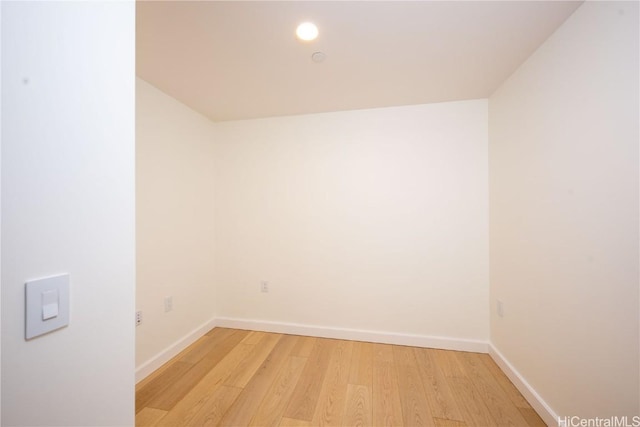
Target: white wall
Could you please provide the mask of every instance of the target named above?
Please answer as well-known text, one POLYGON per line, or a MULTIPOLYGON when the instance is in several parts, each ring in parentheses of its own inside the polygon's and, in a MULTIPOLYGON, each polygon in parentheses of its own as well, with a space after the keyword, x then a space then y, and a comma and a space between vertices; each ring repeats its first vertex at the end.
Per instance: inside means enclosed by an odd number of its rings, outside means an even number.
POLYGON ((639 415, 639 368, 638 233, 639 57, 638 2, 585 2, 527 62, 490 98, 490 169, 491 301, 502 300, 506 306, 503 319, 491 313, 491 342, 559 416, 586 416, 639 415))
POLYGON ((137 219, 136 224, 137 246, 137 309, 143 311, 143 323, 136 328, 136 366, 139 368, 179 340, 214 317, 215 291, 213 275, 213 194, 214 124, 207 119, 142 80, 137 78, 136 135, 137 219), (173 310, 165 314, 163 301, 166 296, 173 296, 173 310))
POLYGON ((2 389, 3 425, 119 426, 132 425, 134 418, 134 294, 135 280, 134 165, 134 2, 2 2, 2 389), (26 342, 24 338, 24 281, 67 271, 71 276, 70 326, 26 342))
POLYGON ((216 178, 216 279, 219 295, 218 316, 231 318, 444 337, 485 341, 488 337, 488 263, 487 100, 460 102, 219 123, 215 162, 216 178), (269 281, 270 293, 260 293, 260 281, 269 281))

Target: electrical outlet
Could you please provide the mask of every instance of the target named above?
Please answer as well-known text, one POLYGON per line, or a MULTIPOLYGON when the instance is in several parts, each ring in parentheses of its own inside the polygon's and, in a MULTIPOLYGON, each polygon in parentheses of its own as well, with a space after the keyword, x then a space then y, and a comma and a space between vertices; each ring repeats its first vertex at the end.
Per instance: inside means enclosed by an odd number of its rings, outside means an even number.
POLYGON ((164 300, 164 310, 165 312, 169 312, 172 311, 173 307, 173 301, 172 296, 166 296, 164 300))
POLYGON ((498 316, 500 317, 504 317, 504 304, 501 300, 497 300, 496 308, 498 316))
POLYGON ((136 311, 135 321, 136 325, 137 326, 141 324, 142 322, 142 311, 136 311))
POLYGON ((269 283, 266 281, 262 281, 261 284, 260 288, 261 292, 266 293, 270 292, 269 291, 269 283))

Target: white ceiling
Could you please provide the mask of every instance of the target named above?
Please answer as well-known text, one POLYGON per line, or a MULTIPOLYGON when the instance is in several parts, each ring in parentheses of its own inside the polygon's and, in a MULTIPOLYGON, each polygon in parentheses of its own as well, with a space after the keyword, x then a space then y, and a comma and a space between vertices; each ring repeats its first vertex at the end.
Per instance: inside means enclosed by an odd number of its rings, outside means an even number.
POLYGON ((488 97, 581 3, 574 1, 308 1, 168 1, 138 1, 137 6, 137 74, 143 79, 215 121, 418 104, 488 97), (300 42, 295 37, 296 25, 310 19, 319 27, 320 35, 315 42, 300 42), (322 50, 327 56, 323 63, 311 61, 311 53, 322 50))

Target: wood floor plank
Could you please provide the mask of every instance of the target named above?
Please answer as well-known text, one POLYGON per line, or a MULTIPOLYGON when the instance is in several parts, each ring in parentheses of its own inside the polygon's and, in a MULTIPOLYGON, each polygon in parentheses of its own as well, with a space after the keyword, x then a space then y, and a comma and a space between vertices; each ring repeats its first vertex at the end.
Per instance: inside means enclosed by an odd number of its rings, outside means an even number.
POLYGON ((343 425, 348 426, 355 426, 368 427, 372 425, 372 403, 371 388, 367 386, 352 384, 348 384, 347 393, 345 406, 345 410, 343 418, 343 425))
POLYGON ((142 427, 148 427, 155 426, 167 413, 167 411, 160 410, 146 407, 136 414, 135 419, 135 425, 142 427))
POLYGON ((350 367, 353 350, 353 342, 340 341, 336 341, 322 384, 318 397, 312 420, 312 424, 318 426, 333 426, 342 424, 342 420, 347 389, 350 372, 350 367))
POLYGON ((214 390, 210 396, 189 421, 185 423, 176 425, 187 426, 200 427, 217 426, 225 415, 238 396, 243 390, 239 388, 222 385, 214 390))
POLYGON ((253 351, 242 360, 235 371, 228 377, 224 384, 228 386, 242 388, 249 382, 255 373, 260 367, 283 335, 279 334, 265 333, 259 341, 254 346, 253 351))
POLYGON ((353 347, 353 351, 349 383, 352 384, 364 385, 372 388, 373 362, 373 344, 365 342, 354 342, 353 347))
POLYGON ((215 329, 220 329, 217 327, 215 327, 211 329, 203 336, 209 336, 215 333, 216 333, 215 329))
POLYGON ((310 421, 306 421, 283 417, 280 422, 279 426, 282 427, 312 427, 312 425, 310 421))
POLYGON ((284 414, 284 418, 290 418, 305 421, 311 421, 313 417, 321 388, 333 348, 336 344, 336 340, 324 339, 318 338, 312 351, 308 358, 307 362, 292 396, 291 400, 284 414))
POLYGON ((470 379, 465 377, 451 377, 449 381, 453 395, 457 403, 465 422, 470 426, 484 427, 497 425, 495 420, 494 420, 485 404, 482 401, 478 392, 473 386, 470 379))
POLYGON ((401 365, 416 366, 416 361, 415 356, 413 352, 413 347, 393 345, 392 344, 393 363, 397 365, 401 365))
POLYGON ((453 420, 446 419, 435 417, 434 420, 436 426, 439 427, 467 427, 467 425, 465 422, 453 420))
POLYGON ((233 426, 244 426, 248 425, 251 419, 262 402, 266 392, 267 392, 290 356, 292 350, 296 343, 296 336, 285 335, 280 338, 278 343, 268 355, 220 422, 220 425, 233 426))
POLYGON ((501 426, 523 426, 528 424, 514 405, 512 405, 510 399, 502 388, 480 359, 478 354, 461 352, 456 355, 468 374, 471 381, 485 403, 495 421, 501 426))
POLYGON ((157 395, 148 402, 147 406, 158 409, 166 410, 170 410, 199 382, 215 367, 217 363, 225 357, 244 337, 248 333, 245 331, 237 331, 236 333, 229 336, 216 348, 210 352, 194 366, 166 387, 162 393, 157 395))
POLYGON ((307 361, 306 357, 290 356, 276 377, 272 385, 269 389, 249 424, 252 426, 278 426, 294 389, 307 361))
POLYGON ((154 399, 158 399, 161 394, 172 384, 184 375, 189 370, 195 365, 179 361, 177 361, 172 364, 158 376, 137 391, 135 401, 136 411, 139 412, 149 405, 154 399))
POLYGON ((394 362, 393 355, 393 346, 389 344, 385 344, 375 343, 373 346, 373 352, 374 362, 385 362, 392 363, 394 362))
POLYGON ((500 385, 514 405, 520 408, 531 408, 531 406, 505 374, 488 354, 481 354, 480 357, 486 367, 500 385))
POLYGON ((316 339, 315 337, 311 337, 297 336, 297 343, 292 352, 292 356, 305 357, 309 357, 315 345, 316 339))
POLYGON ((258 344, 259 341, 263 338, 266 333, 265 332, 255 331, 250 331, 246 338, 244 342, 247 344, 258 344))
POLYGON ((448 378, 468 378, 466 373, 456 358, 456 354, 460 352, 435 349, 432 349, 432 354, 437 364, 447 379, 448 378))
POLYGON ((207 400, 215 398, 214 393, 245 358, 250 353, 254 346, 241 342, 231 351, 213 368, 207 374, 190 392, 173 407, 159 425, 169 427, 173 427, 183 425, 189 425, 192 419, 197 416, 201 408, 208 405, 207 400))
POLYGON ((420 374, 427 398, 430 409, 434 417, 438 418, 461 421, 463 420, 457 404, 453 396, 447 381, 435 361, 432 349, 418 348, 413 348, 417 363, 418 369, 420 374))
POLYGON ((394 364, 398 381, 400 398, 402 403, 403 423, 408 426, 431 426, 435 425, 428 404, 414 355, 411 347, 393 346, 394 364))
POLYGON ((373 411, 373 425, 378 426, 403 426, 402 407, 397 380, 392 362, 378 361, 377 358, 374 363, 372 401, 373 411))
POLYGON ((530 408, 517 408, 523 417, 526 421, 529 427, 546 427, 547 425, 537 413, 534 409, 530 408))
POLYGON ((197 346, 194 347, 180 358, 180 361, 195 364, 201 360, 210 352, 215 350, 220 344, 223 341, 230 336, 238 332, 234 329, 218 328, 214 328, 209 335, 205 335, 199 342, 197 346))

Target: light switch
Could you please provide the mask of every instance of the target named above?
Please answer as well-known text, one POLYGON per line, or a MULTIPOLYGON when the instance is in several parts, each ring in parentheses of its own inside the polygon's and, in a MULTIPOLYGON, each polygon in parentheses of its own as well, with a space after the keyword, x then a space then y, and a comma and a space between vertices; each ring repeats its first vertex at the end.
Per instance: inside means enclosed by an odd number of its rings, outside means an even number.
POLYGON ((48 320, 57 317, 59 308, 58 293, 57 289, 53 290, 42 292, 42 320, 48 320))
POLYGON ((68 274, 58 276, 34 280, 27 282, 25 286, 26 306, 26 323, 25 336, 27 340, 69 325, 69 285, 70 279, 68 274))

